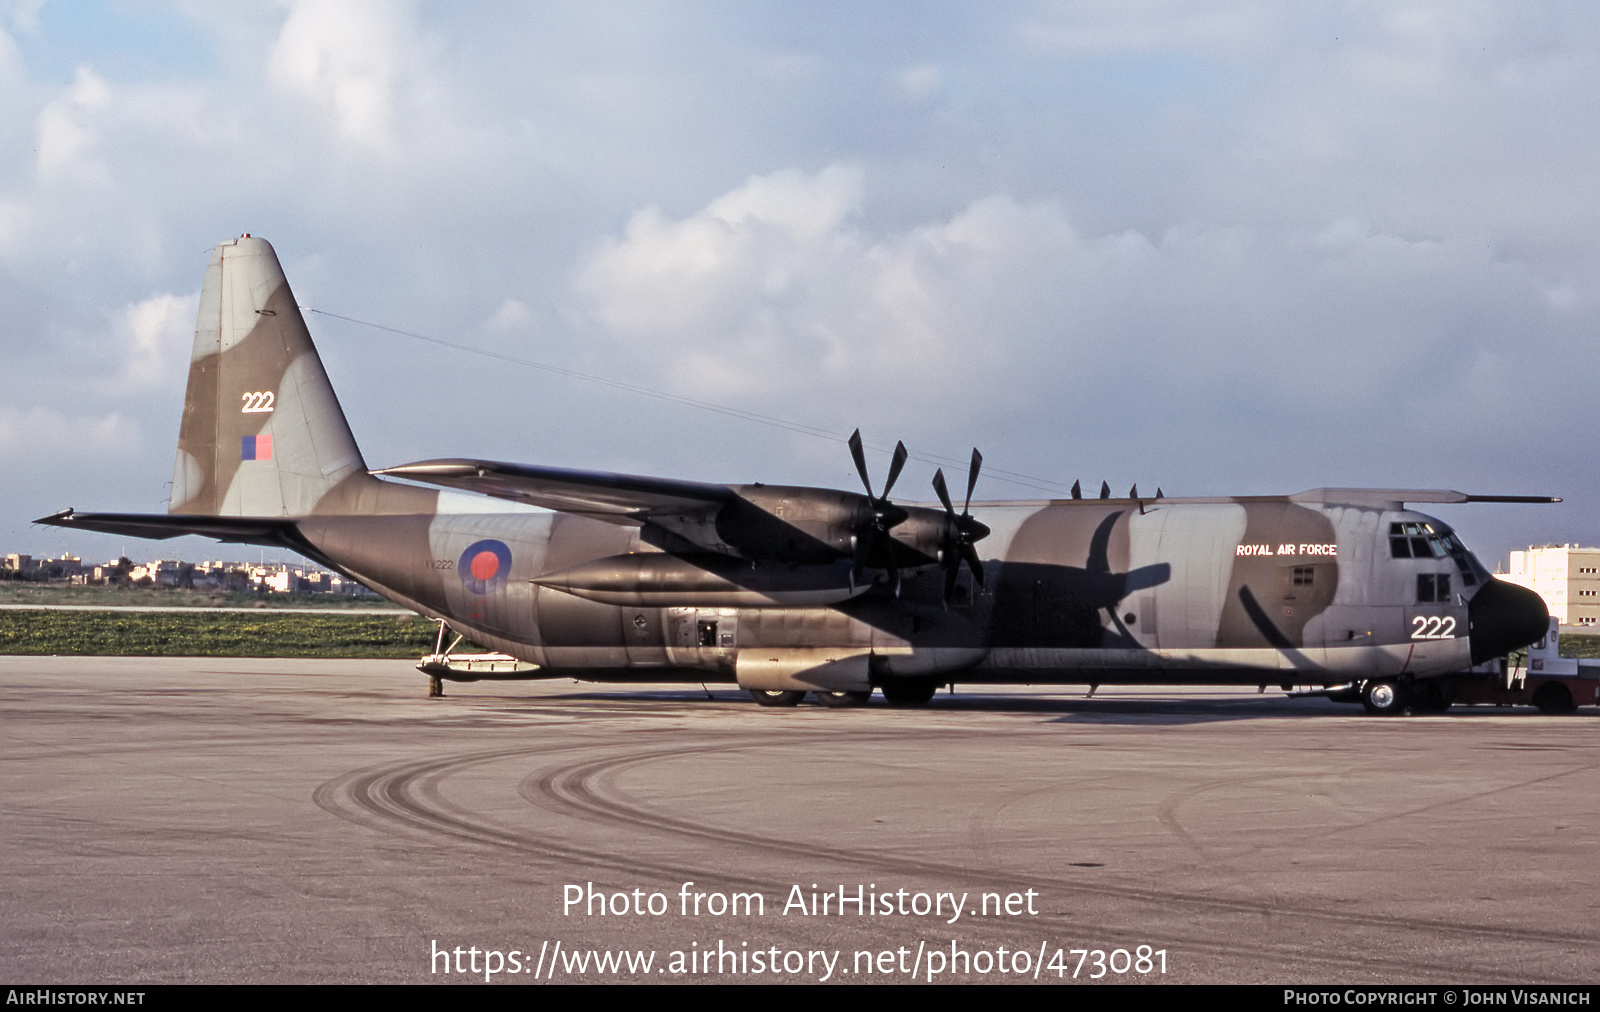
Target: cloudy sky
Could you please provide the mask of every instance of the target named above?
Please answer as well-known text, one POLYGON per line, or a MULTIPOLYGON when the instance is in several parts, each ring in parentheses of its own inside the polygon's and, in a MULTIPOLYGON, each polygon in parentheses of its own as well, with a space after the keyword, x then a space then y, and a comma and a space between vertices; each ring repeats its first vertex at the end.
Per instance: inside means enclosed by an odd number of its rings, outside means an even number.
MULTIPOLYGON (((273 241, 313 331, 369 465, 460 455, 723 481, 857 485, 843 438, 856 425, 879 448, 903 438, 917 456, 896 492, 926 499, 934 460, 987 456, 979 498, 1028 498, 1075 480, 1195 495, 1289 492, 1326 485, 1432 487, 1566 496, 1563 506, 1441 510, 1490 564, 1528 542, 1600 542, 1595 391, 1600 367, 1600 8, 1584 3, 1371 2, 733 3, 23 2, 0 5, 0 549, 113 556, 123 542, 29 526, 60 507, 154 512, 165 509, 198 286, 211 245, 244 231, 273 241), (668 395, 651 396, 518 362, 542 364, 668 395), (431 342, 345 321, 342 315, 435 339, 431 342)), ((171 549, 131 541, 136 560, 171 549)))

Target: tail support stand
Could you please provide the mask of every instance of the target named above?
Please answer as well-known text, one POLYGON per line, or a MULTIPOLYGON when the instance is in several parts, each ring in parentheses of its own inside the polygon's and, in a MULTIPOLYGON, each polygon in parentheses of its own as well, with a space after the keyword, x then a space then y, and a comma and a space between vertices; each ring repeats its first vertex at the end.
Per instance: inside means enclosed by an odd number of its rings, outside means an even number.
MULTIPOLYGON (((442 660, 463 638, 458 634, 448 649, 444 646, 445 638, 450 629, 445 619, 438 619, 439 628, 436 640, 434 655, 442 660)), ((442 698, 446 695, 443 690, 443 679, 437 674, 429 672, 429 698, 442 698)))

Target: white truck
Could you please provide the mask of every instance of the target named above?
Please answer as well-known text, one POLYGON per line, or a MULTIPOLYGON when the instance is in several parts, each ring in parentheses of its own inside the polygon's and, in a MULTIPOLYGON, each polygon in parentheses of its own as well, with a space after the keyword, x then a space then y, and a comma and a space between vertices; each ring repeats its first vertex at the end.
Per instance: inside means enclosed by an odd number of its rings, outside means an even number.
POLYGON ((1557 619, 1551 618, 1548 634, 1527 649, 1526 666, 1502 660, 1479 666, 1469 671, 1439 679, 1445 698, 1456 704, 1475 705, 1533 705, 1546 714, 1570 714, 1580 705, 1600 705, 1600 659, 1565 658, 1560 655, 1557 619))

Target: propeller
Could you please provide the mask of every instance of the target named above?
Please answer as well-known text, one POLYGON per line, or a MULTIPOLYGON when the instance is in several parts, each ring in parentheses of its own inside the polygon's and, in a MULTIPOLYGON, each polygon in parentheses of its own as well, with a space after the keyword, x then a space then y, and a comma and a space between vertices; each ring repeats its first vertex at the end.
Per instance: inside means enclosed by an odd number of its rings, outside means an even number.
POLYGON ((858 579, 872 558, 880 555, 886 562, 885 567, 897 594, 900 586, 899 570, 894 558, 894 546, 888 532, 910 516, 905 510, 892 504, 889 499, 889 493, 900 474, 908 457, 908 452, 902 441, 896 444, 882 496, 877 496, 873 491, 867 468, 859 427, 852 434, 848 441, 856 468, 866 490, 873 517, 864 537, 857 533, 853 559, 852 580, 858 579))
POLYGON ((955 512, 941 468, 935 471, 933 486, 950 520, 950 531, 943 553, 943 561, 946 572, 945 597, 947 603, 952 596, 961 563, 965 559, 979 587, 984 587, 984 571, 974 543, 990 535, 990 529, 970 515, 970 503, 982 463, 982 454, 974 447, 972 455, 963 510, 959 517, 955 512))

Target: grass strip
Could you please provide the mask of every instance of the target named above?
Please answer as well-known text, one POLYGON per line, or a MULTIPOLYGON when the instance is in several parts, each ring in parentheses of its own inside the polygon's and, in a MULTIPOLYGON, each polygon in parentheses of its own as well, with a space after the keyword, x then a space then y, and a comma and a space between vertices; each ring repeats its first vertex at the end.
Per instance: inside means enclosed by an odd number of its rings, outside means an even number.
POLYGON ((410 612, 389 616, 329 614, 275 614, 269 611, 241 612, 117 612, 0 610, 0 654, 51 655, 375 658, 414 659, 433 650, 438 625, 410 612))

